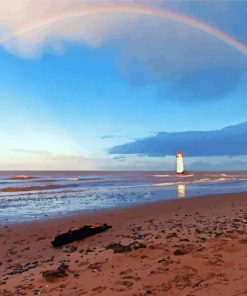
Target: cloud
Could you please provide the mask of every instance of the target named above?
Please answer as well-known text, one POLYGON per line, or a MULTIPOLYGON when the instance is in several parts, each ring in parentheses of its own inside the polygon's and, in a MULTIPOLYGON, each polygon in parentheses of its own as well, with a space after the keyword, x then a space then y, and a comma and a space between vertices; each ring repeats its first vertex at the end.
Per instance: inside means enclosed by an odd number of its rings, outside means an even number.
POLYGON ((12 149, 12 151, 17 152, 29 154, 34 155, 44 156, 48 156, 52 154, 51 152, 47 151, 36 150, 30 149, 12 149))
MULTIPOLYGON (((109 1, 88 1, 62 0, 55 2, 51 0, 43 1, 22 0, 15 3, 6 0, 0 2, 0 44, 9 51, 26 57, 35 56, 50 48, 56 51, 63 50, 68 42, 74 42, 94 48, 96 47, 111 46, 115 49, 117 58, 116 64, 124 77, 132 86, 139 86, 153 84, 159 85, 159 95, 167 99, 177 97, 189 100, 222 96, 234 90, 239 83, 247 67, 247 58, 236 49, 226 44, 220 40, 194 27, 166 18, 136 13, 126 12, 105 13, 97 12, 67 17, 72 11, 90 10, 103 5, 126 5, 126 1, 115 0, 109 1)), ((223 1, 219 4, 205 1, 192 2, 188 1, 178 1, 174 4, 162 1, 155 1, 128 0, 128 6, 136 5, 153 7, 168 8, 178 13, 203 19, 209 23, 216 23, 223 31, 233 27, 233 20, 238 19, 240 29, 237 37, 241 40, 247 33, 242 27, 246 28, 247 23, 243 16, 243 7, 241 3, 235 4, 234 9, 231 3, 223 1), (218 19, 223 20, 217 24, 218 19)), ((238 33, 232 30, 232 34, 238 33)))
POLYGON ((120 155, 116 156, 115 156, 111 159, 122 161, 126 161, 126 156, 120 155))
MULTIPOLYGON (((99 158, 93 157, 88 157, 78 154, 61 154, 44 151, 33 150, 33 152, 25 149, 12 149, 13 152, 24 153, 22 157, 18 157, 15 162, 11 161, 15 158, 15 153, 1 161, 0 165, 2 170, 81 170, 138 170, 153 171, 157 170, 162 171, 174 171, 176 160, 175 155, 163 157, 153 157, 141 155, 125 155, 107 156, 99 158)), ((185 165, 186 169, 191 171, 198 170, 246 170, 247 164, 247 156, 242 156, 226 157, 222 156, 198 157, 185 157, 185 165)))
POLYGON ((111 139, 115 137, 115 135, 105 135, 101 136, 101 139, 111 139))
POLYGON ((173 169, 174 163, 174 159, 164 158, 161 159, 156 157, 143 157, 128 155, 130 156, 114 156, 104 155, 100 157, 86 157, 83 155, 76 153, 57 153, 44 151, 24 149, 12 149, 11 155, 6 154, 7 156, 0 161, 1 170, 81 170, 146 170, 156 170, 173 169), (20 153, 24 154, 20 157, 20 153))
POLYGON ((203 156, 226 156, 247 155, 247 122, 241 124, 224 128, 224 129, 213 131, 198 131, 176 132, 169 133, 167 132, 163 132, 157 133, 157 135, 141 139, 125 144, 114 147, 109 150, 109 154, 141 154, 143 155, 157 157, 169 155, 175 155, 178 150, 182 150, 186 156, 190 157, 203 156))

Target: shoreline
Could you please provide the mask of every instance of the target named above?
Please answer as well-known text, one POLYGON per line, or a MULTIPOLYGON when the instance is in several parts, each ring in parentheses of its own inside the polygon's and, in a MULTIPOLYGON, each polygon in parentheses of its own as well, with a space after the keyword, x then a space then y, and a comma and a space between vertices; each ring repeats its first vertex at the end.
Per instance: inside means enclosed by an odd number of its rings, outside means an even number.
POLYGON ((240 197, 243 195, 247 195, 247 190, 245 191, 214 194, 214 193, 210 194, 180 197, 173 198, 160 200, 155 200, 142 203, 137 203, 129 204, 125 206, 121 206, 106 208, 80 210, 79 209, 77 213, 73 212, 69 212, 61 215, 59 213, 49 216, 43 217, 39 219, 34 220, 9 222, 5 220, 1 220, 0 229, 5 225, 9 226, 18 227, 18 225, 24 225, 44 223, 52 221, 58 223, 62 221, 66 221, 70 219, 79 219, 83 216, 85 218, 92 218, 100 216, 115 214, 119 212, 126 211, 133 209, 141 210, 141 208, 145 209, 146 207, 157 206, 159 207, 159 205, 164 206, 165 204, 174 203, 186 202, 190 200, 207 199, 224 197, 224 198, 229 197, 236 196, 240 197))
POLYGON ((193 173, 191 176, 179 177, 173 173, 161 172, 121 172, 117 173, 109 172, 101 172, 97 174, 85 172, 77 176, 74 172, 61 172, 57 173, 38 172, 39 174, 34 181, 26 180, 28 178, 34 178, 36 174, 21 176, 13 172, 9 178, 22 178, 15 184, 1 185, 0 191, 11 191, 9 192, 0 192, 0 224, 10 224, 28 221, 44 220, 48 218, 58 217, 62 215, 66 215, 70 216, 78 213, 93 212, 112 209, 129 207, 157 201, 196 196, 213 195, 222 193, 241 192, 246 190, 247 173, 242 171, 230 174, 226 172, 218 173, 211 173, 205 172, 193 173), (60 189, 42 190, 51 186, 55 188, 60 187, 60 189), (35 188, 44 188, 41 190, 31 190, 35 188), (50 181, 55 179, 55 183, 50 181), (71 188, 63 188, 67 186, 71 188))
POLYGON ((83 213, 37 221, 6 224, 0 226, 0 235, 3 251, 0 255, 1 269, 0 295, 83 295, 139 295, 148 295, 151 290, 151 295, 193 295, 217 295, 219 291, 227 295, 245 295, 239 293, 245 291, 247 254, 245 250, 247 242, 247 192, 204 196, 154 202, 124 208, 100 210, 92 213, 83 213), (78 228, 86 224, 107 223, 112 225, 112 229, 84 240, 70 244, 59 249, 54 249, 49 242, 60 232, 64 232, 73 227, 78 228), (47 282, 42 276, 43 271, 58 268, 62 261, 69 265, 67 275, 52 282, 47 282), (119 243, 123 246, 142 243, 145 247, 118 254, 111 249, 107 249, 108 244, 119 243), (174 255, 175 250, 180 250, 184 255, 174 255))

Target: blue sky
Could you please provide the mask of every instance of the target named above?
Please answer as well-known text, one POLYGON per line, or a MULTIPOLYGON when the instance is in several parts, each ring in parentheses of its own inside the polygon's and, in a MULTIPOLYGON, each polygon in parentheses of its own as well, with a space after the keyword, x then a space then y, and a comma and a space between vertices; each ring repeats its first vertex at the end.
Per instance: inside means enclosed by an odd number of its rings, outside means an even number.
MULTIPOLYGON (((0 38, 0 98, 1 124, 0 169, 172 169, 174 160, 172 156, 142 155, 141 150, 137 154, 114 154, 108 153, 113 147, 154 136, 161 132, 204 131, 212 131, 247 121, 246 95, 247 91, 247 56, 225 43, 194 28, 168 20, 150 16, 111 13, 110 15, 95 14, 88 19, 84 16, 70 19, 70 28, 65 21, 55 22, 20 36, 15 36, 10 42, 0 38)), ((246 32, 247 22, 245 18, 247 6, 244 2, 180 1, 172 2, 156 1, 137 1, 137 4, 169 10, 194 18, 216 27, 247 46, 246 32)), ((22 6, 10 9, 6 3, 0 4, 0 33, 4 36, 13 34, 17 28, 51 13, 60 13, 69 9, 68 1, 61 1, 59 7, 54 1, 38 2, 37 8, 31 1, 25 1, 22 6)), ((216 159, 213 152, 209 155, 189 156, 187 162, 194 168, 205 168, 205 164, 210 163, 214 169, 231 169, 229 162, 223 154, 216 159)), ((71 1, 71 6, 88 5, 87 1, 71 1)), ((105 1, 106 4, 126 3, 122 1, 105 1)), ((236 156, 236 161, 240 161, 238 152, 230 158, 236 156)), ((100 5, 95 0, 90 5, 100 5)), ((130 0, 127 5, 137 5, 130 0)))

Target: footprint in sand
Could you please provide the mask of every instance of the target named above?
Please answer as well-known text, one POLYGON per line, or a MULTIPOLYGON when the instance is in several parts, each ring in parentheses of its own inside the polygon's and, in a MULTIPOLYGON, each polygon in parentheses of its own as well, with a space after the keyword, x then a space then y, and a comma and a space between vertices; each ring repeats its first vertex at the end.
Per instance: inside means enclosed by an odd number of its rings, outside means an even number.
POLYGON ((137 276, 136 276, 128 275, 130 276, 125 276, 121 279, 126 280, 130 280, 137 281, 141 280, 141 278, 137 276))
POLYGON ((90 269, 94 272, 98 271, 98 272, 102 271, 102 265, 106 262, 98 262, 91 264, 87 267, 90 269))
POLYGON ((121 292, 125 291, 129 289, 133 286, 134 283, 132 281, 126 280, 122 280, 124 281, 119 281, 114 284, 114 288, 112 288, 112 290, 117 292, 121 292))
POLYGON ((105 286, 99 286, 94 288, 93 287, 92 292, 96 293, 97 296, 99 292, 100 293, 106 290, 108 288, 105 286))
POLYGON ((149 275, 154 275, 164 273, 170 270, 169 269, 168 267, 160 267, 162 266, 159 267, 155 269, 150 271, 149 275))
POLYGON ((119 275, 129 275, 132 271, 132 269, 126 269, 128 270, 124 270, 119 273, 119 275))

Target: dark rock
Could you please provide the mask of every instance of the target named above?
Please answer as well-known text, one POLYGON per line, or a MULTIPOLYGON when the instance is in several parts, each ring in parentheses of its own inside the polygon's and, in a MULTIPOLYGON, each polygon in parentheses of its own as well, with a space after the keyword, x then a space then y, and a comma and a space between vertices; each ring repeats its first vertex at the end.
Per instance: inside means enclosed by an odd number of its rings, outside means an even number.
POLYGON ((142 243, 136 242, 135 242, 128 245, 123 245, 119 243, 113 243, 107 246, 106 249, 112 249, 114 253, 123 253, 130 252, 134 250, 136 250, 142 248, 146 248, 146 245, 142 243))
POLYGON ((202 246, 198 248, 197 251, 201 252, 201 251, 205 250, 205 247, 202 247, 202 246))
POLYGON ((41 261, 41 263, 44 263, 53 262, 54 258, 54 256, 52 256, 49 258, 41 261))
POLYGON ((0 281, 0 286, 3 285, 7 284, 6 283, 6 281, 0 281))
POLYGON ((65 250, 63 251, 66 253, 72 253, 76 251, 77 249, 77 247, 73 246, 67 246, 65 250))
POLYGON ((195 229, 196 233, 199 234, 203 233, 203 231, 199 229, 195 229))
POLYGON ((172 234, 168 234, 166 238, 168 239, 177 237, 177 234, 175 233, 170 233, 172 234))
POLYGON ((217 237, 221 236, 222 234, 223 236, 223 232, 216 232, 215 235, 217 237))
POLYGON ((136 234, 132 236, 132 239, 135 240, 141 240, 145 239, 145 236, 141 234, 136 234))
POLYGON ((187 254, 186 253, 186 251, 182 249, 176 249, 174 252, 174 256, 179 256, 187 254))
POLYGON ((60 278, 62 278, 68 276, 67 271, 68 267, 69 266, 63 263, 55 270, 49 270, 42 272, 42 275, 47 281, 52 282, 60 278))
POLYGON ((25 265, 18 264, 15 266, 14 267, 9 273, 6 274, 8 275, 13 275, 25 272, 29 270, 37 267, 38 266, 38 262, 36 260, 35 262, 29 263, 23 264, 25 265))

